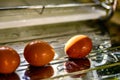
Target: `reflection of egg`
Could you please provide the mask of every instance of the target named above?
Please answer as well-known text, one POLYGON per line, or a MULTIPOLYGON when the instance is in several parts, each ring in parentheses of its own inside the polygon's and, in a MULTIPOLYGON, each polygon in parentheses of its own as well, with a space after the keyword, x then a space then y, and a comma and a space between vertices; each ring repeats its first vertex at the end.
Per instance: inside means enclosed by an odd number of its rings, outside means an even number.
POLYGON ((19 76, 17 75, 19 74, 12 72, 14 73, 6 74, 0 74, 0 80, 20 80, 19 76))
POLYGON ((25 78, 28 80, 30 79, 31 80, 39 80, 43 79, 48 78, 54 75, 54 70, 52 66, 47 66, 37 67, 29 66, 27 70, 25 72, 25 78), (28 78, 29 79, 27 79, 27 78, 28 78))
POLYGON ((33 41, 27 44, 24 50, 24 56, 26 60, 30 65, 37 66, 43 66, 47 64, 52 60, 53 60, 54 56, 55 53, 53 47, 52 49, 51 44, 50 46, 47 42, 43 41, 40 41, 36 40, 38 41, 33 41))
POLYGON ((69 56, 67 57, 76 58, 80 58, 84 57, 89 54, 92 48, 92 42, 90 38, 88 36, 84 35, 78 35, 74 36, 70 39, 68 41, 65 45, 65 49, 64 47, 65 51, 65 53, 69 56))
MULTIPOLYGON (((85 58, 74 59, 70 59, 65 63, 66 71, 69 73, 83 70, 91 68, 90 67, 90 62, 88 58, 84 57, 85 58)), ((79 74, 71 76, 71 77, 76 78, 81 77, 86 75, 84 72, 83 74, 79 74)))

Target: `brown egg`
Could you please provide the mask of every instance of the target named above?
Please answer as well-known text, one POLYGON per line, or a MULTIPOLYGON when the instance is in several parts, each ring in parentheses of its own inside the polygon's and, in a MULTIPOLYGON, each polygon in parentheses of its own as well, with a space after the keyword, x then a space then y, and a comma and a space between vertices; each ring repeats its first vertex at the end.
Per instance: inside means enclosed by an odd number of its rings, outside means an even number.
POLYGON ((50 46, 47 42, 39 40, 40 41, 36 40, 38 41, 33 41, 27 44, 24 50, 24 56, 26 60, 30 65, 35 66, 43 66, 47 64, 51 61, 53 60, 55 54, 54 50, 51 46, 51 44, 50 46))
POLYGON ((20 64, 20 57, 18 53, 12 48, 7 46, 1 46, 0 49, 0 73, 4 74, 8 74, 14 72, 20 64))
POLYGON ((69 56, 67 57, 74 58, 80 58, 84 57, 89 54, 92 49, 92 41, 88 36, 84 35, 77 35, 75 36, 74 36, 68 40, 66 44, 65 45, 65 49, 64 47, 65 51, 65 53, 69 56))

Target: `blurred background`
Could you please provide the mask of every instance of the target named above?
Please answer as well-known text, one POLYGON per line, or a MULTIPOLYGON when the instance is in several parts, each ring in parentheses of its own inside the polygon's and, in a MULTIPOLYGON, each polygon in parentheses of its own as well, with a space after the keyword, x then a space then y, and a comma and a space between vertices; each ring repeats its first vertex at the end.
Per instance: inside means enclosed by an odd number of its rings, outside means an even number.
POLYGON ((110 33, 112 43, 114 44, 112 45, 120 45, 120 0, 118 0, 117 8, 115 13, 107 24, 108 25, 109 25, 108 29, 110 33))
MULTIPOLYGON (((75 4, 80 3, 84 4, 82 5, 83 7, 85 3, 91 3, 96 2, 96 4, 100 2, 98 1, 104 2, 105 0, 66 0, 65 1, 63 0, 55 1, 57 0, 35 0, 37 1, 29 0, 0 0, 0 27, 1 29, 5 28, 9 28, 19 26, 19 27, 24 26, 39 25, 63 22, 67 22, 84 20, 90 20, 97 19, 102 16, 103 16, 107 15, 101 10, 97 10, 99 9, 95 7, 91 7, 91 5, 94 6, 93 4, 86 4, 89 5, 87 8, 81 7, 78 6, 80 5, 74 6, 76 5, 72 5, 74 7, 62 8, 54 8, 50 9, 49 7, 55 7, 57 5, 64 4, 75 4), (48 6, 50 5, 52 5, 53 6, 48 6), (45 10, 43 9, 46 8, 45 10), (9 10, 12 9, 14 10, 9 10), (77 18, 80 17, 82 18, 77 18), (45 6, 46 4, 47 6, 45 6), (38 6, 38 10, 37 8, 38 6), (26 9, 23 9, 24 8, 26 9), (37 9, 34 9, 35 8, 37 9)), ((120 45, 120 10, 120 0, 118 0, 117 7, 115 12, 109 20, 103 24, 101 25, 106 26, 102 28, 104 29, 105 27, 108 31, 110 35, 111 41, 113 45, 120 45)), ((109 2, 114 0, 106 0, 109 2)))

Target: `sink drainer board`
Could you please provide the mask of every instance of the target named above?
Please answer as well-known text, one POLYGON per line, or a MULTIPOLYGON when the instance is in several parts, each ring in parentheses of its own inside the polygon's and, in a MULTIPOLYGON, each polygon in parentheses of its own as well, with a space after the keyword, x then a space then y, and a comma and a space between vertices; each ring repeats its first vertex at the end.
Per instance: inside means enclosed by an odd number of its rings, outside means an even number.
MULTIPOLYGON (((47 77, 47 79, 52 79, 54 78, 56 80, 69 80, 67 79, 74 80, 76 79, 81 80, 104 80, 108 79, 119 78, 119 70, 115 70, 119 67, 119 47, 112 48, 111 45, 111 43, 109 35, 107 32, 105 34, 101 34, 102 30, 101 32, 99 25, 94 22, 86 21, 79 21, 77 22, 73 22, 54 24, 34 26, 14 28, 0 29, 0 45, 6 45, 14 48, 19 54, 21 58, 21 63, 20 65, 15 72, 15 74, 11 74, 10 76, 6 76, 10 78, 11 76, 18 75, 19 79, 22 80, 29 80, 32 78, 37 78, 37 80, 39 80, 44 77, 43 76, 42 72, 47 73, 52 69, 50 77, 47 77), (82 34, 87 35, 92 39, 93 43, 93 48, 91 52, 87 57, 87 58, 90 62, 90 68, 83 71, 78 71, 77 70, 77 74, 82 73, 87 73, 83 75, 85 76, 73 78, 72 76, 76 73, 67 73, 65 69, 65 65, 64 65, 68 60, 68 59, 65 54, 64 50, 64 46, 68 39, 70 39, 72 36, 82 34), (27 71, 30 69, 29 66, 29 65, 24 58, 23 53, 24 48, 27 43, 32 41, 35 40, 43 40, 47 42, 55 49, 56 53, 54 59, 50 64, 45 67, 36 69, 33 69, 31 73, 29 70, 31 76, 26 76, 27 71), (111 72, 112 69, 117 71, 115 71, 111 72)), ((7 77, 1 76, 0 77, 2 78, 6 78, 7 77)))
POLYGON ((94 80, 119 79, 120 72, 119 67, 120 65, 119 60, 119 56, 120 52, 119 49, 120 47, 112 47, 110 37, 105 28, 97 23, 96 24, 96 20, 100 19, 100 21, 109 19, 112 15, 115 9, 116 2, 117 0, 110 1, 110 3, 105 1, 101 2, 98 0, 88 0, 90 1, 82 0, 57 0, 59 1, 53 0, 11 0, 13 1, 5 0, 1 0, 0 5, 0 46, 4 45, 9 46, 15 49, 19 54, 21 58, 21 63, 20 65, 15 72, 15 73, 8 75, 4 75, 0 74, 0 79, 6 79, 25 80, 29 80, 33 78, 33 80, 37 78, 37 80, 40 80, 44 78, 50 79, 61 80, 76 80, 74 79, 83 80, 94 80), (64 64, 68 61, 68 59, 65 54, 64 49, 64 45, 73 35, 83 34, 89 36, 92 40, 93 44, 93 48, 91 52, 86 58, 85 60, 89 60, 90 62, 90 67, 91 68, 80 71, 69 73, 66 72, 66 68, 64 64), (43 40, 47 42, 54 48, 56 53, 53 61, 49 62, 51 63, 45 66, 46 67, 35 68, 30 71, 29 65, 24 58, 23 54, 24 48, 28 42, 30 42, 34 40, 43 40), (84 76, 78 77, 78 75, 73 78, 73 75, 78 74, 83 75, 85 72, 84 76), (46 77, 46 75, 41 73, 50 73, 49 77, 46 77), (30 73, 29 77, 25 74, 30 73))

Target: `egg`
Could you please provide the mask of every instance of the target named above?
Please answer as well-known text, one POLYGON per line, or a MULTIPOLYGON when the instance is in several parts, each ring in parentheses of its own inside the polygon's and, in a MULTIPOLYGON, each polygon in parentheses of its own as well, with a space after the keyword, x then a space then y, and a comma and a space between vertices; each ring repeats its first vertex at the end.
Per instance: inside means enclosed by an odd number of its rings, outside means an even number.
POLYGON ((34 40, 36 41, 32 41, 25 46, 24 52, 24 56, 26 60, 30 65, 35 66, 43 66, 47 64, 51 61, 53 60, 55 53, 55 52, 51 45, 44 41, 40 40, 34 40))
POLYGON ((67 56, 71 58, 82 58, 89 54, 92 49, 92 41, 88 36, 84 35, 76 35, 72 37, 66 42, 64 49, 67 56))
POLYGON ((3 74, 9 74, 15 72, 15 70, 19 67, 20 63, 20 57, 18 53, 11 47, 5 46, 0 46, 0 73, 3 74))

